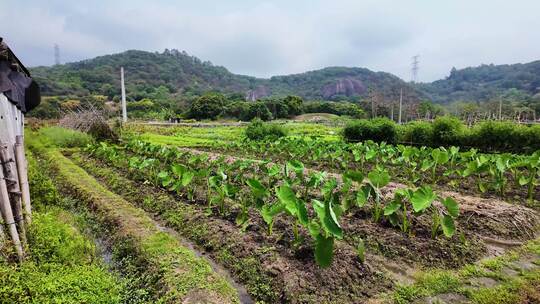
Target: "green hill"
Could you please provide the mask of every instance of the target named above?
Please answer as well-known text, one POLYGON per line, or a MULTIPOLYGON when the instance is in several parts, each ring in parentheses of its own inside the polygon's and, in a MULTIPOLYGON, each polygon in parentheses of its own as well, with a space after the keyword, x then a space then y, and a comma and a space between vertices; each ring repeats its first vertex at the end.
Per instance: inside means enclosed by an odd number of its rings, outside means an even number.
POLYGON ((479 102, 493 100, 510 93, 519 94, 520 99, 528 98, 540 93, 540 61, 536 61, 524 64, 498 65, 484 65, 457 70, 454 68, 447 78, 430 83, 418 84, 417 88, 422 91, 432 100, 436 102, 469 101, 474 101, 479 102))
POLYGON ((404 87, 412 99, 419 99, 422 94, 397 77, 388 73, 371 71, 363 68, 332 67, 300 74, 273 77, 269 79, 265 79, 233 74, 223 67, 217 66, 176 50, 166 50, 162 53, 132 50, 121 53, 97 57, 92 59, 50 67, 37 67, 30 70, 41 86, 43 95, 73 95, 82 96, 90 94, 108 95, 111 99, 119 94, 120 80, 119 71, 121 66, 125 68, 127 94, 130 99, 139 100, 160 86, 165 86, 172 94, 199 95, 209 91, 216 91, 226 93, 238 93, 249 100, 272 96, 298 95, 308 99, 341 100, 357 100, 376 94, 387 99, 397 100, 400 88, 404 87))

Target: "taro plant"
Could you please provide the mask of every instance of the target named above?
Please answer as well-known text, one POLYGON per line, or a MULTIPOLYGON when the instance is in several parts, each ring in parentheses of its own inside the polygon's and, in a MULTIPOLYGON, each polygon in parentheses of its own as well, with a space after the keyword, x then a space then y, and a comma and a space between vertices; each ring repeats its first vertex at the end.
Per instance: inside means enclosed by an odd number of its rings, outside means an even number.
POLYGON ((363 202, 367 201, 370 195, 374 195, 375 199, 373 210, 373 218, 375 222, 378 222, 383 214, 383 210, 381 202, 381 188, 387 185, 390 181, 390 177, 388 171, 376 169, 368 173, 369 187, 363 188, 360 192, 359 201, 363 202))
POLYGON ((528 177, 523 178, 523 185, 527 185, 527 197, 529 205, 532 205, 534 200, 534 189, 537 184, 538 186, 538 176, 540 172, 540 151, 536 151, 534 154, 527 158, 526 162, 527 170, 528 177))
POLYGON ((196 173, 187 167, 183 165, 179 164, 175 164, 171 166, 170 171, 163 171, 159 172, 157 176, 162 186, 167 188, 171 191, 173 191, 180 195, 182 190, 185 190, 188 196, 188 199, 192 200, 194 193, 194 187, 189 187, 196 173))
POLYGON ((427 158, 423 160, 422 167, 422 171, 426 171, 430 169, 431 171, 431 181, 434 185, 439 181, 439 176, 437 171, 438 167, 443 165, 447 163, 450 159, 450 155, 446 149, 442 148, 438 148, 431 151, 431 158, 427 158))
POLYGON ((353 187, 353 183, 357 183, 359 185, 363 184, 364 176, 361 172, 357 171, 349 170, 342 175, 343 183, 340 190, 341 194, 341 205, 345 211, 350 209, 355 203, 355 199, 357 198, 357 193, 351 190, 355 187, 353 187))
POLYGON ((418 215, 425 213, 430 209, 432 213, 431 234, 432 238, 436 238, 436 237, 442 227, 443 232, 446 237, 452 237, 456 231, 454 219, 459 216, 459 207, 456 201, 449 197, 443 199, 437 196, 429 186, 423 186, 412 192, 408 192, 409 198, 412 204, 413 210, 418 215), (433 203, 435 200, 439 200, 446 209, 443 211, 436 207, 433 203))
POLYGON ((493 187, 498 193, 501 198, 504 198, 507 182, 506 172, 510 169, 511 163, 511 154, 502 154, 494 157, 494 161, 491 161, 489 167, 488 171, 490 175, 494 177, 493 187))
POLYGON ((323 201, 316 200, 312 200, 313 208, 318 218, 311 220, 308 227, 310 235, 315 239, 315 259, 318 265, 323 268, 330 266, 333 258, 335 239, 343 239, 343 231, 339 223, 339 218, 341 215, 341 209, 338 204, 339 200, 339 194, 334 192, 335 186, 334 182, 329 181, 324 187, 327 191, 323 197, 323 201))
POLYGON ((399 189, 395 192, 393 200, 385 206, 384 210, 384 214, 389 220, 391 224, 395 226, 399 226, 402 232, 406 233, 410 232, 410 221, 408 215, 409 210, 408 206, 410 199, 413 195, 413 190, 409 189, 399 189))
POLYGON ((217 205, 220 214, 225 216, 226 208, 226 199, 233 199, 237 193, 239 189, 232 184, 228 180, 228 176, 224 172, 220 170, 217 175, 211 176, 208 180, 209 188, 214 191, 210 195, 209 206, 217 205))
POLYGON ((297 197, 294 191, 290 186, 286 185, 282 185, 276 189, 276 195, 278 198, 280 203, 284 205, 284 209, 286 213, 293 217, 295 221, 293 225, 294 244, 297 246, 300 244, 302 240, 299 234, 299 226, 307 227, 309 223, 308 211, 305 205, 305 202, 297 197))

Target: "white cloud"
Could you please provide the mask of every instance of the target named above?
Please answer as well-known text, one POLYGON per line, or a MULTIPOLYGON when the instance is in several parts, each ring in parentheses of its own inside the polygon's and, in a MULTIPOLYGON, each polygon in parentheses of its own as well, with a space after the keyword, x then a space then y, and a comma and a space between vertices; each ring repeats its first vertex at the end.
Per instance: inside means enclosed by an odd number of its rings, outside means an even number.
POLYGON ((535 31, 540 25, 537 13, 540 9, 540 2, 535 0, 507 1, 496 0, 452 1, 328 0, 265 1, 241 0, 219 1, 176 1, 168 0, 146 1, 130 1, 0 0, 0 17, 3 22, 2 35, 27 65, 47 65, 53 63, 53 44, 60 44, 63 61, 73 61, 129 49, 158 50, 176 48, 226 67, 237 73, 267 77, 278 74, 296 73, 332 65, 359 66, 393 73, 408 80, 410 76, 410 57, 416 54, 421 54, 419 79, 425 81, 445 77, 452 66, 462 67, 484 63, 510 63, 537 60, 540 53, 540 39, 535 31))

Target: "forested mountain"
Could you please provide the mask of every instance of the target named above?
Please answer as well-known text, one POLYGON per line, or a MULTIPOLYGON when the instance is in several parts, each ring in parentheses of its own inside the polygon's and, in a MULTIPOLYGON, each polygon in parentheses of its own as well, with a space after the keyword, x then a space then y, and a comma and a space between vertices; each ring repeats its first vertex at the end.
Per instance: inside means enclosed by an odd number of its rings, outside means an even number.
POLYGON ((525 101, 540 98, 540 61, 523 64, 501 65, 484 65, 457 70, 453 69, 447 78, 429 83, 421 83, 412 85, 391 74, 383 72, 374 72, 364 68, 331 67, 299 74, 283 76, 276 76, 266 79, 234 74, 223 67, 217 66, 176 50, 166 50, 162 53, 132 50, 121 53, 98 57, 78 62, 48 67, 38 67, 30 69, 41 86, 43 95, 69 95, 84 96, 90 94, 105 95, 111 98, 118 98, 120 83, 119 71, 121 66, 125 67, 126 89, 129 100, 139 100, 143 98, 152 97, 164 90, 173 95, 196 96, 212 91, 230 94, 250 100, 273 96, 297 95, 309 100, 347 100, 357 102, 363 100, 388 101, 396 101, 399 97, 400 89, 404 88, 406 102, 425 100, 431 100, 438 103, 447 103, 457 101, 492 101, 502 96, 504 100, 516 100, 525 101))
POLYGON ((430 83, 418 84, 417 88, 425 93, 432 100, 436 102, 469 101, 474 101, 479 102, 492 100, 509 94, 509 93, 521 95, 519 99, 528 98, 540 93, 540 61, 535 61, 524 64, 498 65, 484 65, 457 70, 454 67, 447 78, 430 83))
POLYGON ((397 100, 400 90, 403 86, 409 99, 419 100, 421 95, 418 91, 392 74, 360 68, 332 67, 300 74, 273 77, 269 79, 265 79, 233 74, 223 67, 217 66, 176 50, 166 50, 162 53, 131 50, 118 54, 102 56, 92 59, 50 67, 38 67, 30 69, 41 86, 43 95, 74 95, 83 96, 89 94, 107 95, 110 99, 119 94, 120 66, 125 67, 126 89, 129 99, 137 100, 146 97, 159 87, 166 87, 172 94, 199 95, 209 91, 228 93, 238 93, 248 100, 254 100, 265 97, 272 96, 298 95, 307 99, 334 100, 350 100, 354 101, 371 96, 377 96, 385 99, 397 100))

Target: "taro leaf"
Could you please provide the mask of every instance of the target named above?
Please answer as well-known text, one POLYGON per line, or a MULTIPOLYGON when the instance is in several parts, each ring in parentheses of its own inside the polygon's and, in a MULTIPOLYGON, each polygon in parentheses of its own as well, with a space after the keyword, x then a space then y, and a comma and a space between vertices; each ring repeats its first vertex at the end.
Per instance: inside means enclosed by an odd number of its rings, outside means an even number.
POLYGON ((298 212, 297 216, 299 221, 303 226, 307 226, 309 224, 309 220, 307 208, 306 207, 304 201, 297 199, 297 212, 298 212))
POLYGON ((449 238, 453 236, 456 230, 454 221, 452 217, 448 215, 445 215, 442 220, 441 224, 444 235, 449 238))
POLYGON ((377 151, 376 149, 372 149, 367 151, 366 150, 365 158, 366 160, 370 160, 376 156, 377 155, 377 151))
POLYGON ((325 213, 325 207, 323 203, 317 200, 312 200, 313 207, 318 216, 321 223, 324 223, 325 213))
POLYGON ((212 176, 208 179, 210 187, 215 188, 219 187, 221 180, 222 179, 218 176, 212 176))
POLYGON ((180 177, 185 172, 186 168, 182 165, 178 164, 175 164, 171 166, 172 171, 176 176, 180 177))
POLYGON ((270 176, 274 176, 278 174, 279 174, 280 170, 279 166, 275 164, 271 166, 268 170, 269 177, 270 176))
POLYGON ((340 203, 338 194, 334 194, 330 199, 331 205, 335 215, 338 220, 341 216, 346 210, 340 203))
POLYGON ((360 183, 363 181, 364 177, 364 176, 361 172, 357 171, 346 171, 344 175, 343 174, 344 178, 345 178, 349 179, 358 183, 360 183))
POLYGON ((264 205, 261 210, 261 215, 263 218, 266 224, 270 225, 273 221, 273 218, 278 214, 284 211, 286 209, 285 208, 284 204, 280 203, 275 203, 277 204, 268 205, 264 205))
POLYGON ((298 211, 297 206, 297 198, 292 188, 286 185, 283 185, 276 189, 276 193, 281 203, 285 205, 286 209, 291 215, 296 216, 298 211))
POLYGON ((224 173, 224 171, 220 169, 218 172, 219 175, 222 181, 223 179, 223 181, 227 180, 228 176, 224 173))
POLYGON ((318 235, 320 235, 320 231, 321 227, 320 226, 317 222, 318 221, 312 220, 308 225, 308 229, 310 234, 313 238, 317 238, 318 235))
POLYGON ((182 175, 181 182, 183 187, 184 187, 190 184, 194 176, 195 175, 193 171, 187 171, 182 175))
POLYGON ((434 149, 431 154, 434 160, 437 164, 444 164, 449 161, 449 155, 447 151, 445 150, 438 149, 434 149))
POLYGON ((413 207, 414 212, 419 212, 423 211, 431 206, 432 202, 436 199, 436 196, 433 191, 429 186, 425 186, 416 190, 410 199, 413 207))
POLYGON ((450 216, 454 217, 452 218, 457 218, 459 215, 459 206, 457 202, 452 198, 450 197, 446 197, 442 202, 442 203, 446 208, 450 216))
POLYGON ((225 195, 230 198, 234 197, 234 195, 238 192, 238 188, 231 184, 227 183, 226 183, 223 188, 224 192, 225 195))
POLYGON ((521 176, 520 176, 518 181, 520 186, 524 186, 525 185, 529 183, 527 182, 529 182, 527 177, 523 175, 521 176))
POLYGON ((397 211, 401 208, 401 202, 400 202, 397 200, 393 200, 390 204, 386 205, 384 209, 384 215, 387 216, 394 214, 397 211))
POLYGON ((487 190, 487 185, 485 183, 481 182, 479 182, 478 187, 479 191, 483 193, 485 193, 487 190))
POLYGON ((362 207, 366 204, 370 197, 372 192, 372 189, 370 185, 365 185, 361 187, 360 191, 357 192, 356 197, 356 202, 357 206, 361 208, 362 207))
POLYGON ((505 172, 508 167, 508 155, 503 155, 505 156, 499 156, 496 160, 496 166, 497 170, 501 172, 505 172))
POLYGON ((428 159, 424 159, 421 166, 421 171, 425 171, 429 169, 434 166, 435 163, 428 159))
POLYGON ((247 181, 246 182, 251 189, 254 196, 260 198, 265 197, 269 194, 268 191, 258 180, 254 179, 247 179, 247 181))
POLYGON ((333 178, 325 183, 322 188, 321 191, 322 195, 325 197, 332 194, 333 190, 337 187, 337 182, 335 178, 333 178))
POLYGON ((380 171, 374 171, 376 170, 372 171, 368 174, 368 178, 373 185, 378 189, 379 189, 385 186, 389 183, 390 179, 388 172, 384 170, 380 171))
POLYGON ((325 202, 325 214, 323 224, 327 231, 336 237, 340 239, 343 237, 343 233, 342 229, 339 224, 337 217, 333 208, 331 200, 329 200, 325 202))
POLYGON ((389 215, 388 218, 390 222, 393 226, 398 226, 399 224, 400 219, 398 214, 397 213, 393 213, 389 215))
POLYGON ((326 237, 320 234, 316 237, 315 254, 315 258, 316 262, 321 268, 325 268, 331 265, 333 256, 334 238, 332 237, 326 237))
POLYGON ((286 166, 287 166, 291 169, 298 175, 303 174, 304 168, 304 166, 300 161, 296 160, 292 160, 288 162, 287 162, 286 166))
POLYGON ((173 182, 173 178, 170 177, 168 173, 169 172, 164 171, 160 171, 162 172, 159 172, 158 177, 161 181, 163 187, 167 187, 173 182))
POLYGON ((314 173, 310 174, 310 177, 308 182, 308 186, 313 188, 314 187, 318 187, 323 180, 326 175, 326 172, 316 172, 318 173, 314 173))

